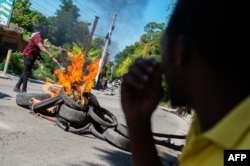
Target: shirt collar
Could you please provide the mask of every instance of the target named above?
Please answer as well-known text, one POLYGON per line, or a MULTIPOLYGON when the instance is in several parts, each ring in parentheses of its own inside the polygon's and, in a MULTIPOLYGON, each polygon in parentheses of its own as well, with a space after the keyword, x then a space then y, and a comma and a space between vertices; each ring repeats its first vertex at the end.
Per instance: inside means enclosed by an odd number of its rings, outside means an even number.
POLYGON ((249 131, 250 125, 250 96, 249 96, 233 109, 230 113, 217 123, 214 127, 207 131, 201 135, 211 140, 228 149, 232 148, 238 141, 241 137, 242 135, 248 131, 249 131))

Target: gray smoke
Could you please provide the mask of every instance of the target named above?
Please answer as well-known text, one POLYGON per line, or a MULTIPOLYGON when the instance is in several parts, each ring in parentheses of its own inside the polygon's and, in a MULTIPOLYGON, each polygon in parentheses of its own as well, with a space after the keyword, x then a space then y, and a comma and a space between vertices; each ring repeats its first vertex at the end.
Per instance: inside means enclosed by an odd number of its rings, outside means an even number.
POLYGON ((125 14, 127 14, 123 16, 126 16, 128 18, 130 18, 130 16, 135 16, 135 18, 139 18, 143 16, 143 12, 146 7, 147 7, 148 1, 149 0, 108 0, 104 1, 98 0, 91 0, 93 1, 89 1, 100 8, 100 10, 105 10, 103 9, 110 10, 114 10, 112 11, 122 15, 125 14))
POLYGON ((94 4, 100 11, 97 13, 102 12, 104 16, 105 17, 105 13, 106 14, 106 18, 103 18, 103 16, 101 16, 99 20, 101 23, 102 19, 105 19, 107 19, 108 16, 109 18, 111 24, 112 16, 113 15, 107 16, 107 13, 115 14, 114 13, 118 15, 115 22, 115 28, 111 36, 111 42, 112 40, 110 47, 111 59, 112 61, 113 56, 120 51, 127 45, 133 44, 136 40, 138 41, 139 40, 138 33, 136 34, 133 32, 138 31, 143 31, 143 27, 146 25, 143 24, 144 16, 144 12, 148 4, 148 0, 104 0, 106 1, 98 0, 92 0, 87 2, 94 4), (129 44, 126 43, 131 43, 129 44))

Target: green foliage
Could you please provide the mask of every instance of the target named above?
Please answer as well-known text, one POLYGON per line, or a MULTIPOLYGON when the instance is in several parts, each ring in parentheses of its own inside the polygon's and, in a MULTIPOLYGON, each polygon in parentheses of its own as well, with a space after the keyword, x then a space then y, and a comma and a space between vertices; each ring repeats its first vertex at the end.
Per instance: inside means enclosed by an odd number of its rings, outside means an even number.
POLYGON ((31 5, 30 0, 16 0, 14 4, 13 13, 11 19, 12 22, 16 24, 20 27, 24 28, 25 30, 24 34, 28 32, 32 32, 34 30, 34 26, 36 26, 39 19, 39 23, 42 24, 40 23, 46 24, 46 17, 41 14, 41 13, 34 11, 33 12, 30 8, 31 5))
POLYGON ((115 79, 114 78, 114 77, 112 69, 113 63, 112 62, 108 62, 104 65, 103 70, 101 74, 103 74, 101 75, 107 78, 110 82, 115 79))
POLYGON ((100 38, 94 38, 92 41, 91 45, 91 49, 94 49, 99 50, 103 48, 101 47, 103 47, 105 42, 104 39, 100 38))
POLYGON ((126 72, 127 74, 128 68, 132 63, 133 62, 132 58, 128 57, 121 63, 121 64, 117 69, 115 72, 116 75, 119 76, 123 76, 126 72))
MULTIPOLYGON (((53 73, 55 69, 58 69, 58 66, 56 65, 55 64, 46 54, 42 53, 41 52, 41 56, 43 57, 43 64, 45 68, 49 68, 47 69, 49 70, 45 69, 51 73, 53 73)), ((51 50, 49 50, 56 59, 58 59, 59 53, 51 50)), ((39 62, 38 60, 37 63, 39 62)))
MULTIPOLYGON (((13 52, 10 59, 7 71, 7 73, 20 75, 22 72, 24 67, 23 64, 23 59, 21 53, 17 52, 13 52)), ((5 65, 5 61, 6 63, 5 59, 4 61, 0 63, 0 70, 3 70, 5 65)))
MULTIPOLYGON (((35 79, 44 81, 46 78, 50 78, 50 79, 55 81, 56 79, 56 78, 53 73, 54 73, 54 70, 59 68, 58 66, 54 64, 54 63, 46 54, 42 53, 41 52, 42 59, 43 57, 43 61, 42 63, 38 60, 36 60, 35 64, 32 71, 32 75, 31 77, 35 79)), ((59 55, 58 52, 52 51, 54 50, 48 50, 55 56, 53 57, 58 58, 59 55)))
POLYGON ((141 42, 145 43, 155 40, 159 34, 161 34, 165 27, 165 24, 163 23, 159 23, 151 22, 147 24, 144 28, 144 30, 146 33, 141 36, 141 42))
MULTIPOLYGON (((43 54, 42 55, 42 56, 44 60, 43 65, 45 67, 41 68, 40 62, 37 60, 33 68, 31 78, 34 78, 40 80, 46 80, 44 79, 48 77, 52 80, 54 80, 56 79, 54 75, 53 74, 54 70, 58 68, 59 67, 55 65, 47 55, 43 54)), ((13 52, 11 56, 7 71, 7 73, 17 75, 21 75, 23 71, 24 67, 23 57, 22 56, 20 52, 13 52)), ((3 70, 5 65, 5 61, 4 61, 0 63, 0 70, 3 70)), ((53 53, 53 51, 50 52, 57 57, 58 55, 58 53, 53 53)))
MULTIPOLYGON (((165 24, 164 23, 160 23, 150 22, 144 28, 145 34, 141 35, 140 42, 136 42, 136 43, 130 46, 127 46, 122 52, 118 53, 115 57, 115 77, 121 77, 125 74, 127 73, 129 66, 133 63, 135 59, 139 57, 148 58, 153 58, 157 60, 158 62, 161 58, 161 44, 160 46, 162 36, 165 28, 165 24)), ((163 102, 167 102, 169 99, 168 88, 167 83, 163 81, 162 83, 164 94, 161 100, 163 102)))
MULTIPOLYGON (((73 0, 61 0, 61 5, 55 16, 47 18, 42 14, 36 11, 31 10, 31 0, 15 0, 11 21, 24 29, 23 35, 24 39, 28 39, 32 32, 36 31, 41 25, 47 25, 49 28, 48 41, 54 45, 62 47, 68 49, 72 48, 73 45, 77 45, 79 48, 83 49, 89 35, 89 26, 92 25, 88 22, 79 21, 79 9, 73 4, 73 0)), ((41 65, 37 59, 33 68, 31 77, 36 79, 43 80, 47 77, 53 80, 57 79, 53 76, 54 70, 58 68, 47 55, 42 53, 43 60, 43 65, 41 65)), ((19 75, 23 73, 23 60, 22 56, 20 52, 14 52, 11 57, 7 73, 19 75)), ((95 58, 101 54, 104 40, 100 38, 96 38, 92 40, 91 46, 89 51, 89 55, 86 59, 87 62, 91 62, 95 58)), ((48 50, 58 59, 59 55, 58 51, 48 50)), ((4 61, 0 63, 0 69, 3 70, 5 63, 4 61)))
POLYGON ((140 42, 136 42, 134 45, 128 46, 121 52, 116 55, 115 58, 115 72, 116 76, 122 76, 127 72, 130 65, 135 59, 139 57, 148 58, 153 58, 157 60, 161 59, 160 53, 161 53, 160 47, 160 43, 161 37, 165 27, 165 23, 161 23, 149 22, 144 28, 145 32, 146 33, 141 36, 141 40, 140 42))
POLYGON ((38 68, 32 71, 32 75, 34 79, 35 77, 35 79, 44 81, 46 78, 50 78, 50 79, 55 81, 56 79, 55 75, 52 74, 50 69, 45 67, 46 68, 38 68))
POLYGON ((36 17, 35 21, 34 19, 33 27, 33 31, 37 31, 39 28, 40 27, 44 25, 46 25, 46 27, 49 23, 48 19, 43 15, 40 13, 36 11, 32 11, 36 17))

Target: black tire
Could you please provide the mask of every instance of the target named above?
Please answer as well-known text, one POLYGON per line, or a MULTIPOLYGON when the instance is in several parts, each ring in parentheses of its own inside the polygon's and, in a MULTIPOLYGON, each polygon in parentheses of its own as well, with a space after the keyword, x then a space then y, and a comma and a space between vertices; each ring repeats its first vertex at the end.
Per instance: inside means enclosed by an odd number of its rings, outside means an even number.
POLYGON ((117 118, 109 111, 101 107, 97 108, 90 107, 88 113, 89 116, 96 122, 101 125, 105 127, 116 127, 118 123, 117 118))
POLYGON ((74 109, 79 110, 86 110, 86 107, 83 106, 79 104, 69 97, 65 92, 63 88, 60 90, 60 95, 61 97, 64 101, 66 105, 74 109))
POLYGON ((33 104, 31 107, 31 109, 32 111, 37 113, 38 112, 43 114, 47 114, 48 113, 46 109, 48 109, 49 108, 60 104, 64 102, 63 101, 60 96, 57 96, 53 97, 45 99, 38 103, 33 104))
POLYGON ((84 96, 88 99, 88 102, 89 106, 93 106, 95 108, 99 108, 100 106, 100 105, 95 95, 91 93, 87 92, 84 92, 83 95, 84 96))
POLYGON ((103 135, 104 130, 105 129, 101 128, 102 127, 95 124, 93 124, 90 126, 90 130, 93 135, 98 138, 102 140, 106 140, 105 139, 103 135))
POLYGON ((64 119, 59 117, 57 117, 55 121, 56 125, 62 129, 66 131, 68 131, 70 126, 68 122, 64 119))
POLYGON ((118 123, 118 124, 115 128, 115 130, 123 136, 127 138, 129 138, 129 136, 127 126, 123 125, 125 124, 118 123))
POLYGON ((60 117, 57 117, 55 123, 56 121, 57 126, 64 130, 65 131, 66 131, 77 134, 82 132, 90 127, 91 124, 89 123, 81 127, 77 128, 71 127, 68 121, 60 117))
POLYGON ((121 135, 117 132, 113 129, 115 128, 107 128, 103 133, 103 135, 106 141, 119 148, 126 151, 130 151, 130 144, 129 139, 121 135))
POLYGON ((80 124, 85 122, 87 120, 88 123, 90 121, 86 119, 89 118, 87 114, 87 112, 82 111, 73 109, 64 104, 62 104, 59 108, 59 116, 63 118, 68 120, 68 121, 72 123, 76 123, 80 124))
POLYGON ((29 99, 33 98, 33 97, 39 100, 44 100, 51 97, 50 96, 50 95, 46 93, 20 93, 16 94, 16 103, 21 106, 28 107, 32 104, 29 103, 29 99))

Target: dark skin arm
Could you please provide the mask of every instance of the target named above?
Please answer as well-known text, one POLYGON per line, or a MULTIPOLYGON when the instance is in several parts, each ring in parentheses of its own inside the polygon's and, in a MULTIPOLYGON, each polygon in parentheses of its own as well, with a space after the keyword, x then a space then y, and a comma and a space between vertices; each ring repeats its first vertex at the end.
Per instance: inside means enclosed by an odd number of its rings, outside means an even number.
POLYGON ((161 83, 161 76, 160 65, 154 61, 151 61, 143 59, 137 59, 133 65, 129 68, 129 72, 124 76, 121 86, 121 102, 127 124, 130 137, 131 148, 133 164, 135 166, 153 166, 151 165, 157 166, 161 165, 160 159, 159 159, 152 134, 151 124, 150 120, 152 115, 158 104, 161 97, 162 90, 161 83))

